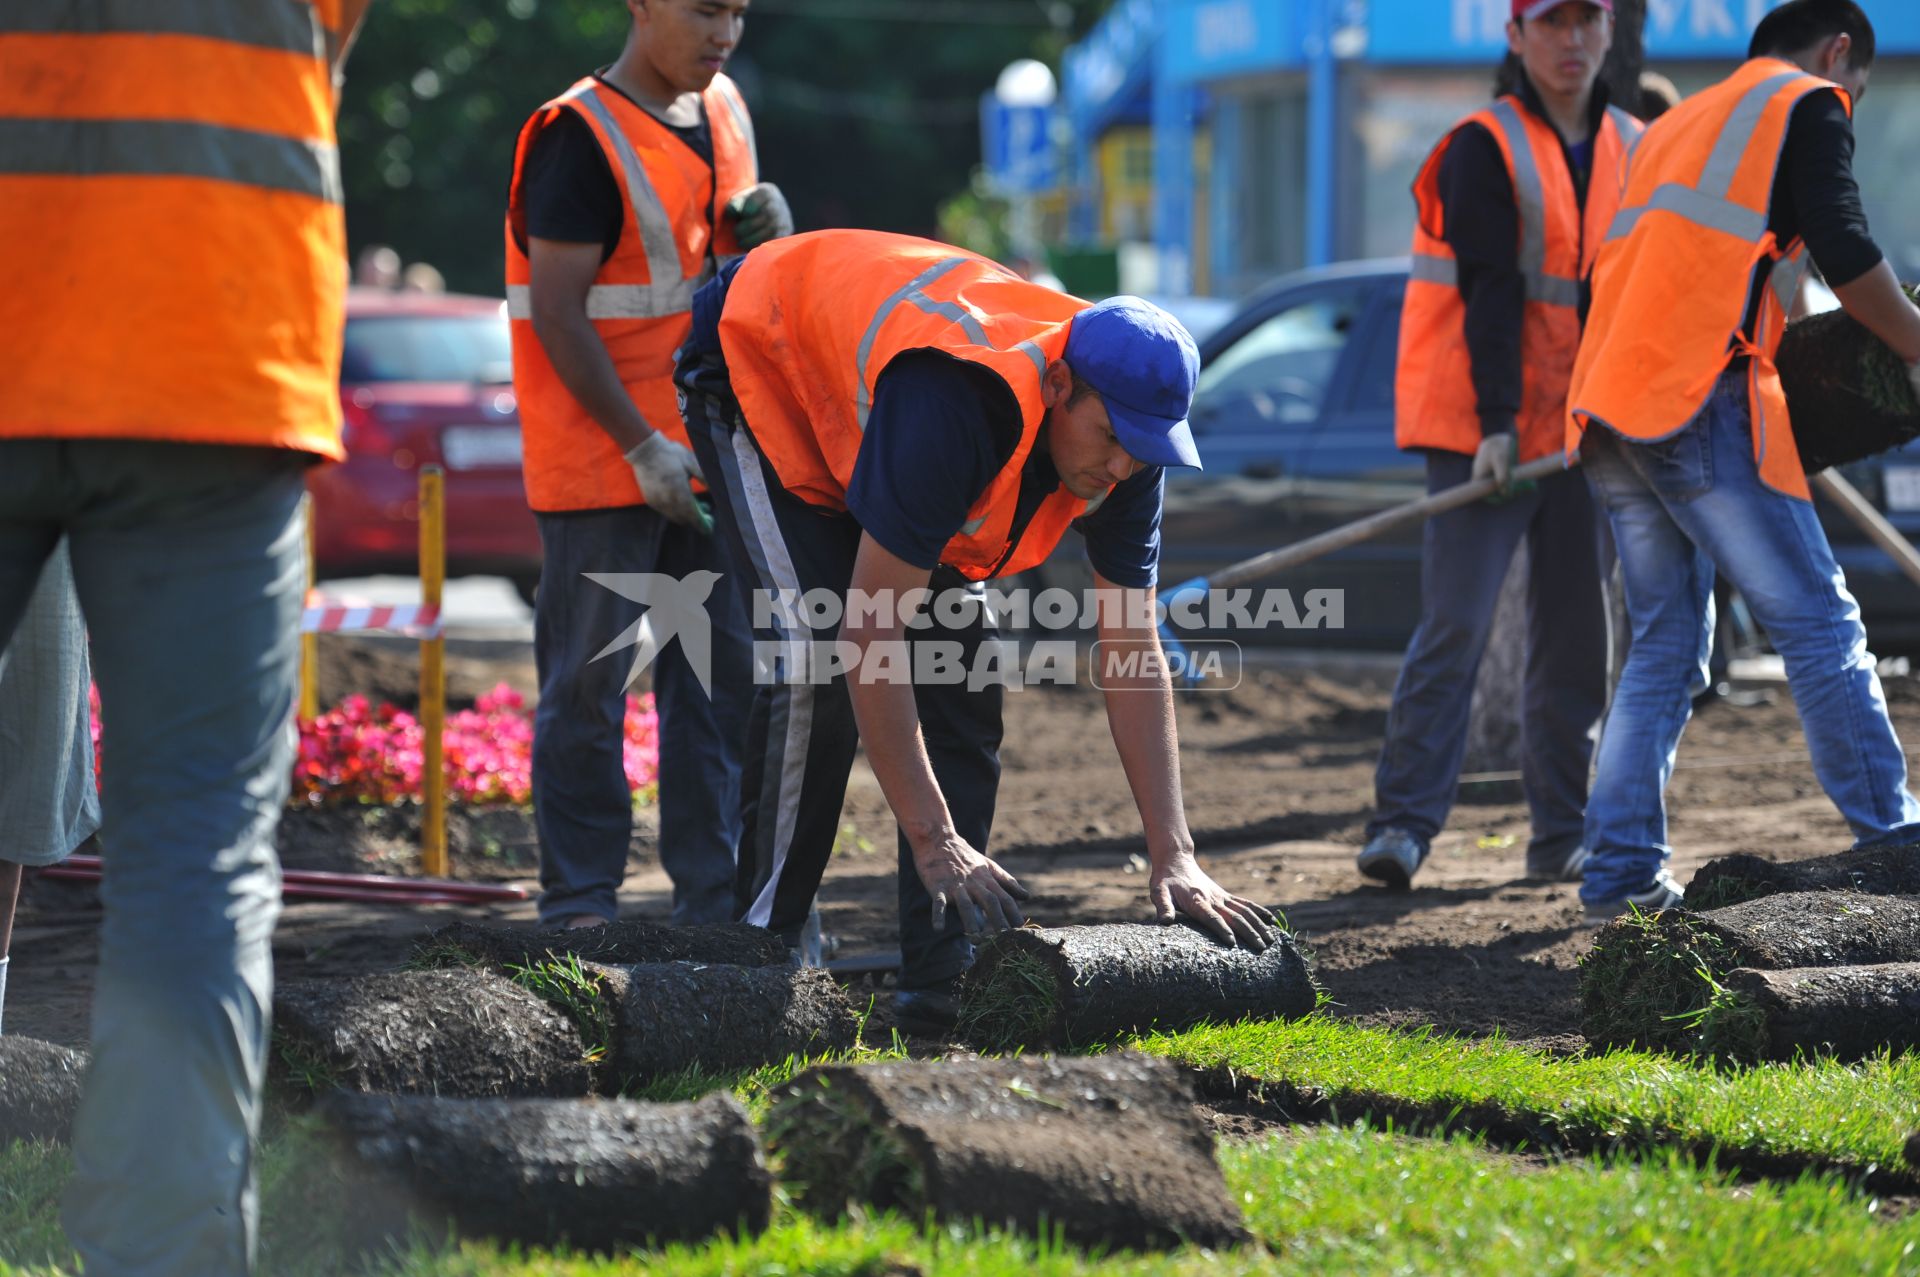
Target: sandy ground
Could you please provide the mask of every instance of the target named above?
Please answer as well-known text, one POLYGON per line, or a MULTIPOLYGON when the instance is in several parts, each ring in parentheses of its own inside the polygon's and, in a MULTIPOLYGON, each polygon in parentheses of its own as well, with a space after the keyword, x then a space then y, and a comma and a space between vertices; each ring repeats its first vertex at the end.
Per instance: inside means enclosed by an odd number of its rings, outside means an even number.
MULTIPOLYGON (((1555 1049, 1578 1048, 1576 963, 1586 943, 1573 887, 1521 881, 1527 822, 1517 783, 1471 782, 1414 890, 1397 894, 1362 881, 1351 867, 1371 804, 1371 775, 1387 711, 1391 670, 1356 662, 1330 674, 1281 669, 1252 672, 1239 690, 1183 696, 1179 709, 1187 808, 1205 867, 1232 890, 1274 904, 1307 936, 1340 1013, 1361 1022, 1493 1033, 1555 1049)), ((993 848, 1034 893, 1030 915, 1044 925, 1146 918, 1144 844, 1096 691, 1036 688, 1009 695, 1003 780, 993 848)), ((1677 874, 1683 881, 1708 858, 1736 850, 1797 859, 1844 848, 1849 833, 1814 781, 1796 714, 1782 686, 1771 704, 1751 710, 1713 704, 1689 726, 1669 800, 1677 874)), ((69 1044, 84 1045, 99 914, 91 888, 31 883, 15 935, 6 1029, 69 1044)), ((861 764, 849 792, 842 843, 822 893, 823 919, 846 953, 884 950, 894 942, 894 834, 872 774, 861 764)), ((289 904, 274 939, 283 978, 343 975, 397 965, 416 937, 462 909, 289 904)), ((413 861, 408 819, 337 813, 291 820, 282 838, 289 864, 402 871, 413 861)), ((509 812, 453 824, 461 875, 531 883, 536 854, 529 820, 509 812)), ((325 698, 351 688, 406 698, 410 682, 405 648, 347 649, 327 659, 325 698)), ((455 698, 468 698, 501 679, 530 691, 531 663, 524 646, 488 643, 449 658, 455 698)), ((653 853, 653 821, 641 820, 623 906, 631 917, 665 917, 669 887, 653 853)), ((1920 741, 1920 681, 1901 677, 1886 685, 1896 724, 1907 741, 1920 741)), ((530 920, 526 904, 473 912, 530 920)))

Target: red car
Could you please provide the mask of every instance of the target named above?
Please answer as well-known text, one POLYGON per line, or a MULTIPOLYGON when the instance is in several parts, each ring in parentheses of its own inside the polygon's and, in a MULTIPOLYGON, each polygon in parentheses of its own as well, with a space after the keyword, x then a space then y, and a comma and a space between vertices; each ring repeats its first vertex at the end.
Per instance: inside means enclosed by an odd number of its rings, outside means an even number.
POLYGON ((522 486, 520 430, 511 379, 509 331, 503 302, 494 298, 352 289, 348 295, 341 387, 347 460, 311 470, 308 485, 315 501, 315 556, 321 578, 418 572, 418 472, 420 465, 438 462, 445 467, 447 575, 504 575, 530 601, 541 566, 541 542, 522 486))

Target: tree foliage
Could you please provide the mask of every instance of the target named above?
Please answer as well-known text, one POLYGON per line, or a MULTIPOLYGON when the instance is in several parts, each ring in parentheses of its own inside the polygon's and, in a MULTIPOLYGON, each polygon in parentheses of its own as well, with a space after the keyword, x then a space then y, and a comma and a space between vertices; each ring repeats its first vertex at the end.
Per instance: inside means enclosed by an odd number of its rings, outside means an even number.
MULTIPOLYGON (((939 201, 966 187, 979 158, 978 100, 1008 61, 1037 55, 1055 63, 1065 41, 1086 31, 1105 0, 1053 5, 1053 16, 1037 2, 1028 21, 1016 0, 974 6, 894 0, 768 0, 751 9, 745 37, 730 67, 755 115, 763 175, 785 188, 801 230, 844 225, 933 234, 939 201), (940 14, 938 21, 898 20, 915 12, 940 14)), ((459 290, 498 292, 502 273, 502 220, 517 130, 539 104, 619 54, 630 22, 621 0, 376 0, 349 65, 340 122, 351 243, 391 243, 409 260, 431 260, 459 290)))

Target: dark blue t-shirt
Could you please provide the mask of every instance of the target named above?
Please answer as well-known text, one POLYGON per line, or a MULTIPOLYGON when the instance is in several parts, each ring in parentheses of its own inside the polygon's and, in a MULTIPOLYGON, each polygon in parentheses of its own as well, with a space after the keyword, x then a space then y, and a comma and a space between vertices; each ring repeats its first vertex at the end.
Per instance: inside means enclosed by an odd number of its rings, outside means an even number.
MULTIPOLYGON (((908 563, 932 570, 939 562, 942 549, 966 522, 968 511, 1015 450, 1020 424, 1019 406, 1005 383, 987 370, 933 351, 914 351, 896 357, 879 378, 846 499, 852 515, 883 547, 908 563)), ((1113 489, 1099 506, 1076 521, 1094 569, 1103 577, 1125 588, 1147 588, 1157 581, 1164 470, 1147 467, 1113 489)), ((1026 466, 1021 485, 1021 511, 1027 515, 1059 485, 1058 475, 1043 447, 1035 449, 1026 466)))

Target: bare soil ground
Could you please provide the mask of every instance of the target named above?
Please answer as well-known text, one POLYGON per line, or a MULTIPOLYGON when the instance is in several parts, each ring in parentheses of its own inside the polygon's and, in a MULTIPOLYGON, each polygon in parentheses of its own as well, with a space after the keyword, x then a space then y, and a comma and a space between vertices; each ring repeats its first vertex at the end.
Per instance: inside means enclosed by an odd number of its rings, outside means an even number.
MULTIPOLYGON (((1588 943, 1573 886, 1522 881, 1528 818, 1515 782, 1470 780, 1414 891, 1393 893, 1359 879, 1352 865, 1371 803, 1371 778, 1389 703, 1389 674, 1344 666, 1337 676, 1282 670, 1252 671, 1238 690, 1182 696, 1179 713, 1187 810, 1207 869, 1231 889, 1275 905, 1305 934, 1340 1014, 1370 1025, 1429 1025, 1467 1034, 1494 1033, 1553 1050, 1578 1050, 1576 962, 1588 943)), ((1145 848, 1096 691, 1044 688, 1009 694, 1003 779, 993 841, 996 853, 1035 893, 1029 912, 1043 925, 1147 918, 1145 848)), ((1683 881, 1708 858, 1738 850, 1794 860, 1843 850, 1850 835, 1813 778, 1796 712, 1782 686, 1772 704, 1749 709, 1712 704, 1689 726, 1669 798, 1676 873, 1683 881)), ((98 914, 91 888, 42 882, 30 884, 16 933, 6 1020, 8 1031, 84 1046, 98 914)), ((397 966, 416 937, 455 915, 531 920, 531 903, 488 910, 289 904, 274 939, 282 979, 336 976, 397 966)), ((879 790, 863 763, 849 791, 842 840, 821 897, 825 925, 848 953, 885 949, 894 942, 894 832, 879 790)), ((297 812, 280 840, 289 865, 404 873, 415 866, 413 812, 297 812)), ((458 876, 534 883, 538 848, 524 812, 457 813, 452 825, 458 876)), ((324 700, 355 689, 404 701, 412 696, 409 649, 369 644, 329 663, 324 700)), ((490 643, 478 652, 452 653, 457 701, 503 680, 527 690, 532 666, 526 649, 490 643)), ((654 821, 643 811, 623 902, 626 916, 664 918, 670 888, 654 854, 654 821)), ((1894 720, 1906 740, 1920 740, 1920 679, 1887 682, 1894 720)))

